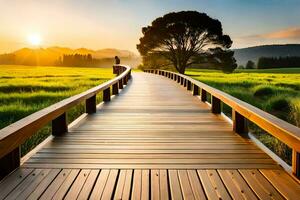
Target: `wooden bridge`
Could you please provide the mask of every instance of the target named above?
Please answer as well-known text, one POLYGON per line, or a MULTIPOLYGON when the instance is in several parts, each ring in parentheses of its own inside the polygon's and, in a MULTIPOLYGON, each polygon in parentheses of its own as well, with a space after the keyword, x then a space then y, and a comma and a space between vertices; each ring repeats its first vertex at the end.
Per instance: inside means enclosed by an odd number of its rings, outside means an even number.
POLYGON ((298 128, 222 92, 186 76, 171 72, 158 70, 145 70, 152 73, 133 73, 131 79, 131 69, 125 66, 118 66, 120 73, 115 79, 51 106, 0 130, 0 162, 1 168, 0 199, 189 199, 300 199, 299 165, 300 139, 300 132, 298 128), (293 149, 293 164, 290 172, 285 170, 251 140, 247 136, 247 120, 250 120, 273 135, 293 149), (50 121, 52 121, 52 136, 23 158, 20 158, 19 147, 25 140, 50 121), (66 124, 66 111, 82 101, 86 102, 86 113, 70 125, 66 124), (232 123, 221 114, 221 101, 233 108, 232 123), (103 91, 103 103, 96 107, 96 94, 103 91), (209 93, 212 97, 211 106, 206 101, 209 93))

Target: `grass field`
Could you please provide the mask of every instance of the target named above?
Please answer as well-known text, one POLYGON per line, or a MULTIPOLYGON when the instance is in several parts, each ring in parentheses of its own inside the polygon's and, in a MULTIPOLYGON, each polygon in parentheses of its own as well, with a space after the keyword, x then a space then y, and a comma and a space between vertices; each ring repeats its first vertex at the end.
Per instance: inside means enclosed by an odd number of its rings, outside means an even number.
MULTIPOLYGON (((198 80, 221 90, 272 114, 299 127, 300 127, 300 69, 295 68, 293 69, 279 69, 257 70, 238 70, 231 74, 225 74, 216 70, 207 70, 191 69, 187 70, 186 74, 198 80)), ((273 151, 290 164, 291 162, 291 150, 283 144, 251 123, 250 127, 252 131, 257 137, 261 141, 273 151)), ((230 116, 232 111, 225 105, 223 109, 226 114, 230 116)))
MULTIPOLYGON (((0 66, 0 129, 26 116, 50 105, 66 98, 82 92, 86 90, 102 83, 110 79, 114 76, 111 68, 89 68, 53 67, 46 67, 42 66, 38 67, 26 66, 0 66)), ((43 140, 50 134, 50 124, 42 129, 25 143, 21 148, 22 155, 24 155, 43 140)), ((72 121, 84 112, 84 105, 80 105, 72 109, 68 113, 68 122, 72 121)), ((98 101, 100 101, 101 95, 98 95, 98 101)))

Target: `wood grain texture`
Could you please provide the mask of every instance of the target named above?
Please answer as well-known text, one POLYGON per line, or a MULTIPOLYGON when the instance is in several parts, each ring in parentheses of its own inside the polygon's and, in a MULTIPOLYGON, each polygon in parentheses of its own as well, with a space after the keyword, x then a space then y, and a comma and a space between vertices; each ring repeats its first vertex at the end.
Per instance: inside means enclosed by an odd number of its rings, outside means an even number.
POLYGON ((277 168, 277 164, 250 141, 241 137, 232 131, 232 126, 220 116, 211 114, 210 107, 181 86, 166 77, 136 72, 126 88, 109 103, 105 103, 95 114, 88 115, 85 121, 67 134, 55 138, 28 160, 23 166, 38 168, 82 168, 92 169, 112 167, 120 169, 133 168, 181 169, 232 168, 277 168))
POLYGON ((257 147, 248 139, 240 136, 232 131, 232 126, 220 116, 211 114, 209 105, 202 102, 183 87, 168 78, 154 75, 153 74, 133 74, 133 78, 124 89, 108 103, 104 104, 95 114, 88 115, 85 121, 65 135, 55 137, 26 162, 16 171, 0 182, 0 199, 11 197, 36 199, 147 199, 297 199, 299 192, 299 183, 282 170, 270 157, 257 147))

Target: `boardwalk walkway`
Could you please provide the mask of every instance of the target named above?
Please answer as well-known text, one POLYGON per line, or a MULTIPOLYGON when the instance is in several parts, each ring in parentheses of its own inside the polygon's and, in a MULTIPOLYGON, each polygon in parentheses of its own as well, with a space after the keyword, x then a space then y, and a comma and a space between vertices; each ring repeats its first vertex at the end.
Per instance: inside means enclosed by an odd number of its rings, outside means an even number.
POLYGON ((17 170, 0 183, 0 199, 38 199, 77 199, 150 199, 295 199, 300 198, 300 185, 267 155, 248 139, 243 138, 232 131, 232 125, 221 116, 211 114, 209 105, 200 101, 198 97, 192 95, 180 85, 166 78, 157 75, 142 73, 134 73, 133 77, 124 90, 110 102, 99 106, 96 114, 88 115, 69 131, 66 135, 54 138, 46 144, 17 170))

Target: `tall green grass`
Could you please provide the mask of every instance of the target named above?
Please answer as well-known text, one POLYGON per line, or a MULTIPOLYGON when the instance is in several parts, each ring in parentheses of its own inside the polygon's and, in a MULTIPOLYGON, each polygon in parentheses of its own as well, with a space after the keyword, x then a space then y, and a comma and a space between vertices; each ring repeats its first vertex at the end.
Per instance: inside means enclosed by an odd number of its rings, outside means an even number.
MULTIPOLYGON (((226 74, 216 70, 209 70, 191 69, 187 70, 186 74, 197 80, 219 89, 231 95, 257 107, 286 121, 299 127, 300 127, 300 69, 295 68, 293 69, 279 69, 257 70, 238 70, 230 74, 226 74)), ((278 155, 289 164, 291 164, 291 149, 278 140, 255 125, 250 123, 250 131, 262 142, 275 153, 278 155)), ((224 113, 231 116, 231 109, 227 106, 223 106, 224 113)))
MULTIPOLYGON (((29 115, 37 111, 73 95, 78 94, 86 90, 102 83, 110 79, 114 76, 111 68, 88 68, 54 67, 48 66, 50 67, 39 66, 35 67, 29 66, 0 66, 0 129, 29 115)), ((24 155, 47 137, 50 133, 50 123, 28 139, 21 147, 21 153, 24 155)), ((67 114, 69 123, 75 119, 85 111, 84 105, 81 104, 69 110, 67 114)), ((101 95, 97 95, 97 101, 99 102, 101 98, 101 95)))

